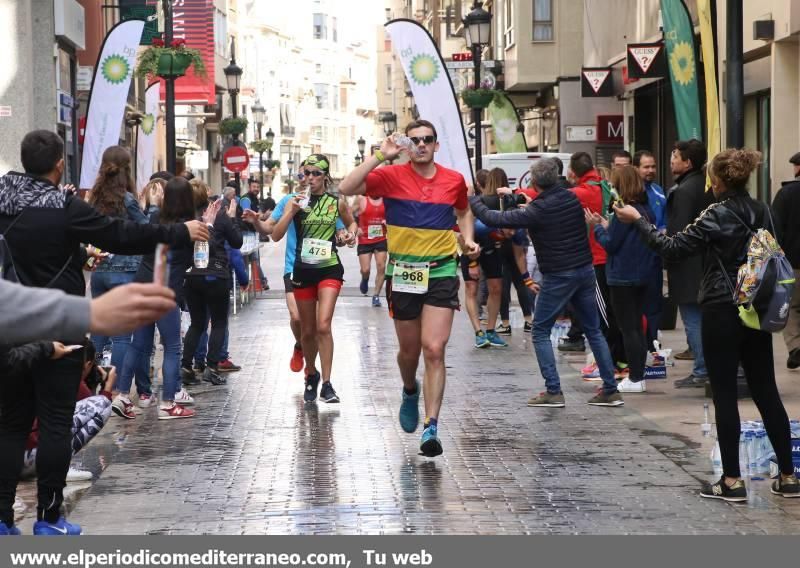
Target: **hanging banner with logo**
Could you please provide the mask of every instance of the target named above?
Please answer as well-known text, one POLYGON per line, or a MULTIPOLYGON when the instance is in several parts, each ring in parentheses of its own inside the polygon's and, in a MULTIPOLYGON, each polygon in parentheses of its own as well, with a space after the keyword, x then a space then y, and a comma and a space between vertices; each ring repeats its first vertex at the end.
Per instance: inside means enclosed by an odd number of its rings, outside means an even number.
POLYGON ((678 135, 679 140, 702 139, 702 130, 697 79, 697 71, 693 27, 689 13, 682 0, 661 0, 661 6, 666 53, 670 75, 678 135))
MULTIPOLYGON (((720 115, 716 74, 716 58, 713 27, 712 9, 710 0, 698 0, 698 11, 700 28, 706 91, 707 148, 709 159, 721 151, 720 115)), ((707 174, 707 188, 711 187, 710 179, 707 174)))
POLYGON ((494 135, 495 145, 499 153, 527 152, 527 145, 517 110, 513 103, 504 92, 495 96, 488 108, 489 115, 494 135))
POLYGON ((415 21, 402 19, 386 22, 385 27, 391 38, 393 49, 401 61, 405 75, 410 85, 420 117, 433 123, 437 131, 440 148, 436 155, 437 163, 460 172, 468 183, 474 183, 465 134, 455 93, 443 60, 432 38, 426 29, 415 21))
POLYGON ((119 143, 121 129, 138 47, 144 27, 145 21, 132 19, 117 23, 108 33, 103 43, 97 62, 90 92, 87 112, 80 181, 80 189, 91 189, 98 173, 104 151, 109 147, 119 143))
POLYGON ((160 90, 160 82, 155 82, 148 87, 145 92, 145 114, 138 129, 136 162, 136 181, 137 193, 148 183, 150 177, 155 171, 154 166, 156 139, 156 131, 160 90))
MULTIPOLYGON (((173 40, 185 40, 185 46, 199 51, 204 62, 207 73, 206 77, 195 76, 194 67, 190 68, 184 76, 178 78, 175 82, 175 97, 177 103, 192 101, 196 104, 200 100, 209 105, 216 105, 216 93, 214 81, 215 58, 214 45, 214 0, 182 0, 173 2, 173 40)), ((163 102, 166 92, 166 88, 162 87, 161 91, 163 102)))
POLYGON ((628 78, 632 79, 653 78, 658 78, 666 76, 666 60, 664 54, 664 44, 660 42, 647 44, 645 43, 627 44, 627 60, 628 78))
POLYGON ((611 69, 610 67, 583 67, 581 74, 581 97, 606 97, 613 96, 613 83, 611 69))

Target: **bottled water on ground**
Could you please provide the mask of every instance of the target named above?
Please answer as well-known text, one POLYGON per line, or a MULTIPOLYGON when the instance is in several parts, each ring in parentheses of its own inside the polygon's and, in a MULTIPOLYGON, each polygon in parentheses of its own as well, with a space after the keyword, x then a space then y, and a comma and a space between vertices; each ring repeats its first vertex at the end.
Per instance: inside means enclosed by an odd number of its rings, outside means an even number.
POLYGON ((743 477, 749 477, 749 463, 748 448, 746 436, 746 432, 742 432, 740 435, 739 450, 739 457, 740 475, 743 477))
POLYGON ((207 241, 196 241, 194 244, 194 253, 193 258, 195 267, 199 269, 207 268, 209 260, 209 245, 207 241))
POLYGON ((708 403, 704 403, 704 421, 701 425, 701 431, 703 436, 706 437, 710 436, 711 432, 711 424, 709 421, 709 407, 708 403))
POLYGON ((717 441, 714 445, 711 452, 711 459, 712 467, 715 476, 721 476, 723 471, 721 459, 721 454, 719 444, 717 441))

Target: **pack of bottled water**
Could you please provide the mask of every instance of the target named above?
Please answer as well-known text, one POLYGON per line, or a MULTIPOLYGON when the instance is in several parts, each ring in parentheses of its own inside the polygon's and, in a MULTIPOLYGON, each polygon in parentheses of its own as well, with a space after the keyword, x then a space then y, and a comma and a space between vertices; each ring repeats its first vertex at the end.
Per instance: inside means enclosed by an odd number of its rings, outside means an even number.
POLYGON ((557 319, 554 324, 551 333, 550 339, 554 346, 556 346, 560 343, 561 339, 567 337, 571 324, 569 319, 557 319))
MULTIPOLYGON (((739 448, 740 476, 753 478, 768 475, 770 471, 770 461, 775 459, 775 453, 768 437, 762 421, 742 421, 739 448)), ((722 475, 721 452, 717 441, 711 451, 711 462, 715 475, 722 475)), ((800 438, 800 420, 790 420, 791 438, 800 438)))

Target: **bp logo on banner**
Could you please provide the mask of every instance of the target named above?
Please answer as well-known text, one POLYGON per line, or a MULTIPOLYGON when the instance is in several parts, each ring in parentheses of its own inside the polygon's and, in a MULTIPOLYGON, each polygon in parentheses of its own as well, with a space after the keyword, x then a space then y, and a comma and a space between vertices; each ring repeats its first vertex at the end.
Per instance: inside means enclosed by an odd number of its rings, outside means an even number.
POLYGON ((155 118, 153 114, 148 114, 142 119, 141 128, 144 134, 149 136, 153 132, 155 124, 155 118))
POLYGON ((415 56, 412 60, 410 66, 411 76, 415 83, 426 86, 432 84, 437 78, 439 74, 439 63, 431 56, 427 54, 421 54, 415 56))
POLYGON ((111 84, 119 84, 123 82, 127 79, 130 72, 130 67, 126 58, 116 54, 109 55, 102 63, 101 68, 103 77, 111 84))

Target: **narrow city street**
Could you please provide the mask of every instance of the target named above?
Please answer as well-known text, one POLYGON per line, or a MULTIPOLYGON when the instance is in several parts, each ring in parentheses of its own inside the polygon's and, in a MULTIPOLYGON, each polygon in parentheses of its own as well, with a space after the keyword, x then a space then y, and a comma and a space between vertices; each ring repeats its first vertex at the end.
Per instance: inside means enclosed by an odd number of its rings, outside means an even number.
MULTIPOLYGON (((396 420, 401 388, 396 368, 394 330, 385 308, 377 309, 357 292, 358 270, 354 250, 343 250, 347 282, 333 321, 336 346, 333 382, 343 402, 337 405, 302 403, 302 377, 287 370, 292 344, 279 276, 283 245, 266 244, 262 260, 274 289, 231 319, 231 357, 245 368, 222 387, 203 387, 195 392, 197 416, 190 420, 158 421, 153 407, 129 422, 115 416, 83 453, 80 465, 96 473, 94 484, 68 485, 71 518, 89 534, 382 534, 412 533, 525 534, 619 533, 678 534, 784 533, 795 530, 800 514, 800 504, 770 495, 766 481, 752 482, 750 503, 737 506, 698 498, 700 479, 711 479, 709 458, 684 436, 672 435, 635 411, 636 402, 622 408, 596 408, 585 405, 595 386, 582 382, 573 368, 561 357, 566 409, 528 409, 526 399, 542 384, 528 338, 515 328, 508 350, 475 350, 465 313, 458 313, 447 357, 448 383, 440 429, 445 452, 433 460, 418 455, 419 433, 404 434, 396 420)), ((28 481, 20 489, 31 511, 34 486, 28 481)), ((19 525, 30 528, 30 511, 19 525)))

